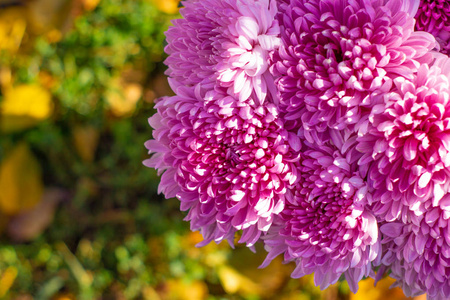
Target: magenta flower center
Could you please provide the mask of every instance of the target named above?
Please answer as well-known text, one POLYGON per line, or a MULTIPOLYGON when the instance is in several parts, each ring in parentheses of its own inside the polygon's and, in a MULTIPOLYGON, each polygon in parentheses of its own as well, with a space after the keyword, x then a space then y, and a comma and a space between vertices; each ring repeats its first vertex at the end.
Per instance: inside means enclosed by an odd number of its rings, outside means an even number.
MULTIPOLYGON (((432 177, 432 174, 438 172, 448 165, 448 145, 450 137, 450 125, 449 121, 450 113, 448 106, 448 99, 445 101, 444 90, 439 92, 425 86, 418 88, 415 95, 408 92, 405 94, 404 99, 394 99, 390 101, 385 112, 387 119, 379 124, 377 128, 380 132, 384 132, 389 148, 386 153, 391 163, 403 159, 402 167, 413 172, 415 176, 420 176, 419 186, 422 188, 426 186, 432 177)), ((383 151, 384 147, 381 140, 377 145, 379 152, 383 151)), ((407 178, 403 178, 405 182, 402 189, 412 182, 406 183, 407 178)))
POLYGON ((445 0, 421 0, 420 5, 415 17, 416 19, 416 29, 419 30, 428 32, 434 35, 437 41, 440 45, 440 52, 446 54, 450 54, 450 47, 449 43, 450 39, 450 5, 449 1, 445 0))
POLYGON ((305 251, 313 251, 309 246, 319 246, 315 251, 321 251, 328 254, 332 253, 333 260, 339 258, 343 259, 354 252, 356 247, 373 243, 375 239, 370 238, 368 224, 362 221, 361 217, 366 203, 367 190, 365 182, 356 174, 352 174, 350 165, 345 158, 337 153, 331 154, 326 152, 309 150, 304 153, 304 157, 310 157, 302 161, 301 178, 295 192, 295 203, 288 203, 286 208, 282 215, 287 222, 283 235, 294 237, 301 243, 295 243, 291 245, 300 255, 305 251))
POLYGON ((446 29, 450 26, 450 3, 446 0, 421 0, 421 3, 417 12, 416 17, 417 20, 416 27, 417 30, 428 31, 428 32, 446 29))
MULTIPOLYGON (((372 44, 370 40, 374 34, 374 25, 371 23, 366 23, 361 27, 349 28, 338 23, 331 16, 328 21, 326 18, 321 25, 320 31, 310 34, 304 35, 300 35, 300 44, 293 50, 298 54, 299 60, 299 65, 297 68, 302 74, 303 80, 302 85, 309 90, 320 90, 325 92, 336 85, 341 85, 343 89, 354 89, 359 91, 372 90, 378 86, 386 73, 382 68, 389 62, 389 55, 386 55, 386 47, 372 44)), ((353 97, 347 97, 342 99, 342 104, 347 104, 353 97)), ((335 106, 338 99, 334 98, 333 102, 327 102, 328 105, 335 106)), ((384 35, 383 29, 378 28, 379 34, 384 35)), ((357 15, 357 17, 364 18, 364 15, 357 15)), ((336 96, 331 93, 329 96, 336 96)), ((344 94, 337 96, 344 96, 344 94)))

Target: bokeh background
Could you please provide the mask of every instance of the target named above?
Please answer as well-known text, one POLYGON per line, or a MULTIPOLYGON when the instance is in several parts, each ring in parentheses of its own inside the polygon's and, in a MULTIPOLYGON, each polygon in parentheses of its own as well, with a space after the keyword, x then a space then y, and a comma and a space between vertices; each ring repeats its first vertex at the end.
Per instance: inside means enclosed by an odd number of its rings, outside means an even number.
POLYGON ((289 279, 294 265, 283 265, 279 259, 264 270, 258 269, 265 256, 262 246, 258 245, 256 254, 239 245, 234 250, 226 243, 198 248, 194 246, 202 240, 200 234, 190 232, 175 199, 166 200, 156 192, 159 178, 154 170, 143 167, 142 161, 148 157, 143 143, 152 136, 146 119, 153 114, 153 102, 159 97, 172 94, 164 74, 164 33, 173 18, 178 18, 178 0, 0 0, 0 299, 52 299, 59 300, 82 299, 187 299, 249 299, 350 300, 406 299, 400 289, 388 289, 393 281, 385 278, 373 289, 373 280, 362 281, 358 295, 351 294, 346 283, 341 282, 322 292, 314 286, 311 275, 301 279, 289 279))

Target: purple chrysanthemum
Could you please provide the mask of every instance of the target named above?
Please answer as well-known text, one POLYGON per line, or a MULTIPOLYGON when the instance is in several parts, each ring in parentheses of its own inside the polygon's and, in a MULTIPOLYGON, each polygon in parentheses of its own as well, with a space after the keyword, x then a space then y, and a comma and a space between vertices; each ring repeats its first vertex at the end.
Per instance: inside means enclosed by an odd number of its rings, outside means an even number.
POLYGON ((293 123, 289 127, 297 128, 303 126, 306 136, 310 142, 329 139, 326 132, 327 128, 340 129, 358 127, 366 112, 373 105, 371 94, 387 92, 391 85, 391 79, 397 76, 410 76, 417 68, 419 62, 428 62, 431 56, 426 53, 435 45, 434 37, 424 32, 414 32, 414 16, 416 8, 413 1, 389 0, 358 0, 352 1, 320 0, 284 0, 279 5, 279 20, 281 31, 281 46, 273 55, 273 73, 279 77, 277 81, 282 108, 286 113, 286 119, 293 123), (320 137, 323 132, 326 138, 320 137))
POLYGON ((436 207, 439 201, 448 190, 450 175, 450 96, 449 79, 438 66, 430 67, 424 63, 411 81, 403 77, 395 78, 393 90, 384 95, 384 103, 374 106, 370 119, 372 126, 366 135, 359 138, 359 143, 357 147, 364 155, 360 162, 363 166, 373 161, 372 166, 369 172, 370 183, 376 191, 374 195, 376 202, 373 208, 376 214, 387 221, 391 221, 400 218, 405 222, 414 220, 426 211, 421 204, 430 199, 436 207))
POLYGON ((432 34, 440 44, 440 50, 442 53, 449 54, 450 52, 450 4, 448 0, 421 0, 419 8, 415 16, 416 20, 416 29, 419 30, 428 32, 432 34))
POLYGON ((161 99, 156 106, 158 113, 150 118, 154 140, 147 141, 146 146, 153 155, 145 164, 158 169, 163 172, 159 189, 167 198, 176 196, 181 202, 181 211, 190 210, 186 219, 190 221, 192 230, 201 230, 206 244, 213 240, 219 242, 224 239, 233 240, 234 233, 238 230, 243 230, 241 241, 250 246, 257 241, 261 233, 268 230, 275 215, 281 212, 284 207, 284 196, 288 187, 296 181, 296 170, 293 164, 298 158, 300 143, 298 138, 284 130, 276 108, 273 104, 267 103, 263 106, 252 107, 231 97, 213 90, 203 90, 200 84, 195 87, 176 87, 176 96, 161 99))
POLYGON ((383 257, 381 261, 384 266, 380 270, 381 275, 386 267, 390 269, 390 276, 398 281, 394 285, 402 287, 406 296, 416 296, 427 292, 428 299, 448 299, 450 292, 450 201, 450 195, 448 194, 443 197, 438 206, 427 205, 426 210, 420 223, 416 225, 411 223, 407 224, 399 222, 386 223, 380 227, 382 233, 383 257))
POLYGON ((251 248, 261 237, 268 252, 263 267, 280 254, 296 264, 292 277, 314 273, 315 283, 325 288, 345 276, 353 292, 357 292, 359 280, 373 274, 373 266, 381 266, 379 274, 389 271, 408 296, 426 292, 433 300, 450 296, 450 59, 444 53, 450 49, 450 6, 446 1, 415 0, 185 0, 180 11, 184 19, 176 20, 167 33, 167 59, 169 82, 177 96, 160 98, 155 106, 157 113, 148 120, 153 128, 153 138, 145 144, 152 156, 143 163, 162 174, 159 189, 167 198, 177 197, 193 231, 201 230, 204 240, 200 245, 227 240, 232 244, 236 231, 242 231, 241 241, 251 248), (438 41, 441 45, 441 53, 436 52, 438 41))
POLYGON ((166 32, 168 44, 165 50, 170 55, 165 62, 169 68, 166 74, 183 85, 192 86, 201 82, 212 82, 216 85, 227 89, 228 93, 242 101, 246 100, 254 93, 254 99, 261 103, 265 100, 267 93, 276 94, 273 78, 268 70, 268 54, 279 46, 279 27, 275 17, 277 11, 276 2, 272 0, 230 0, 226 1, 208 0, 192 0, 183 2, 184 7, 180 11, 184 19, 174 20, 174 25, 166 32))
POLYGON ((315 284, 324 288, 336 282, 344 274, 353 292, 358 290, 358 281, 371 274, 372 262, 377 259, 380 248, 377 222, 375 218, 367 207, 371 202, 371 192, 360 171, 365 171, 357 166, 357 160, 361 155, 355 152, 354 145, 356 136, 343 136, 339 133, 331 132, 331 139, 335 144, 328 143, 320 146, 306 142, 302 150, 302 157, 298 171, 299 181, 289 192, 286 198, 286 207, 277 218, 268 235, 264 237, 266 248, 269 253, 263 265, 267 265, 276 255, 283 254, 286 261, 295 261, 297 266, 291 276, 296 278, 315 272, 315 284))
POLYGON ((177 197, 181 202, 181 210, 190 210, 186 219, 190 221, 192 230, 201 230, 205 240, 202 244, 225 239, 232 241, 236 230, 243 230, 241 241, 250 246, 256 242, 262 232, 267 231, 273 220, 273 216, 283 209, 286 190, 296 179, 295 168, 291 165, 297 160, 300 143, 298 137, 287 132, 274 104, 276 93, 274 80, 268 69, 269 53, 279 46, 279 28, 275 17, 277 9, 275 0, 232 0, 226 1, 192 0, 183 2, 181 13, 184 19, 176 20, 167 33, 168 45, 165 50, 169 55, 165 62, 169 67, 167 73, 177 96, 162 99, 157 105, 158 113, 149 120, 154 130, 154 140, 147 142, 146 146, 153 155, 145 164, 164 173, 161 179, 160 190, 168 197, 177 197))

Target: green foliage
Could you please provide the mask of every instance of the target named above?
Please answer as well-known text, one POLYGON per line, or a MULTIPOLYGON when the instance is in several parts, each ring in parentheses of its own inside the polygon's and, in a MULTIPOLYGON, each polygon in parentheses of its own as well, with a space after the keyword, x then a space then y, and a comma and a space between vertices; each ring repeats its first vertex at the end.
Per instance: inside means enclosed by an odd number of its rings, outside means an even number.
POLYGON ((164 31, 169 25, 169 17, 163 14, 147 1, 104 0, 95 11, 75 20, 74 29, 63 40, 55 45, 50 45, 43 40, 38 41, 36 49, 36 55, 41 58, 41 70, 49 71, 60 82, 54 91, 61 103, 62 109, 72 109, 81 114, 93 117, 103 112, 104 106, 104 94, 112 77, 118 74, 125 65, 139 62, 148 76, 156 67, 156 62, 161 61, 163 52, 164 31))

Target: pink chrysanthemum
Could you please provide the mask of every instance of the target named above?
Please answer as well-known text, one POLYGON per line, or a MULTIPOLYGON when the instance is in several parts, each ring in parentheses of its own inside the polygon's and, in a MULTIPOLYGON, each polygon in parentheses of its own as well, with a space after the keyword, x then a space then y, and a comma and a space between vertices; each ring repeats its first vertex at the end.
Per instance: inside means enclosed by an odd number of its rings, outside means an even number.
POLYGON ((420 223, 417 225, 411 223, 407 224, 399 222, 394 222, 385 224, 380 227, 382 233, 383 257, 381 261, 384 266, 380 269, 382 274, 388 267, 391 271, 390 276, 398 281, 394 285, 402 287, 406 296, 416 296, 427 292, 428 299, 448 299, 450 292, 450 224, 449 220, 450 216, 450 195, 446 194, 442 199, 437 207, 427 205, 426 210, 420 223))
POLYGON ((377 259, 380 248, 377 222, 375 218, 366 206, 372 202, 370 191, 360 172, 357 161, 360 156, 353 147, 356 137, 342 136, 336 132, 331 132, 331 139, 334 143, 320 146, 306 142, 302 150, 302 157, 298 171, 299 180, 296 186, 290 190, 286 198, 286 207, 277 218, 268 235, 263 238, 269 253, 263 266, 267 265, 276 255, 283 254, 286 261, 295 261, 297 266, 291 276, 297 278, 315 272, 315 284, 324 288, 336 282, 344 274, 353 292, 358 290, 358 281, 371 273, 373 261, 377 259))
POLYGON ((226 1, 208 0, 192 0, 183 2, 184 7, 180 11, 184 19, 174 20, 174 25, 166 32, 168 44, 165 50, 169 55, 165 62, 169 68, 166 74, 183 85, 192 86, 201 82, 213 82, 218 86, 227 88, 228 94, 234 96, 242 101, 247 100, 254 92, 254 99, 261 103, 265 100, 267 93, 276 94, 272 76, 268 70, 268 54, 279 46, 279 27, 275 17, 277 11, 276 2, 272 0, 230 0, 226 1))
POLYGON ((215 91, 204 91, 200 84, 195 87, 176 87, 177 96, 164 98, 157 103, 157 114, 150 118, 154 140, 147 141, 146 146, 153 155, 145 164, 163 172, 159 189, 168 197, 177 197, 181 202, 181 211, 190 210, 186 218, 190 221, 192 230, 201 230, 206 244, 213 240, 219 242, 224 239, 233 240, 234 233, 238 230, 243 230, 241 241, 250 246, 257 241, 261 233, 268 230, 275 215, 281 212, 284 207, 284 196, 288 187, 296 181, 296 170, 293 164, 297 160, 300 143, 298 137, 287 132, 278 116, 277 108, 272 104, 252 107, 233 98, 215 91))
POLYGON ((162 174, 159 189, 166 197, 177 197, 193 231, 201 230, 204 240, 200 245, 227 240, 232 244, 236 232, 242 230, 241 241, 251 248, 261 237, 268 252, 263 267, 280 254, 297 264, 292 277, 315 273, 315 284, 325 288, 345 276, 353 292, 357 292, 359 280, 373 274, 373 266, 381 266, 379 275, 389 270, 408 296, 426 292, 433 300, 450 296, 450 58, 434 50, 441 43, 441 52, 450 51, 449 3, 439 0, 262 0, 185 0, 181 12, 182 17, 167 32, 167 76, 176 96, 161 98, 156 105, 157 113, 148 120, 153 128, 153 139, 145 143, 151 157, 143 163, 162 174))
POLYGON ((374 212, 383 219, 390 221, 400 218, 405 222, 415 219, 426 211, 421 204, 430 199, 436 207, 441 198, 448 190, 450 175, 450 98, 449 79, 438 66, 430 67, 424 63, 411 81, 403 77, 395 78, 393 90, 384 96, 384 103, 374 107, 370 118, 372 126, 367 135, 359 138, 359 143, 357 147, 364 155, 360 161, 363 166, 373 161, 369 174, 370 182, 376 191, 373 197, 377 200, 373 208, 374 212))
POLYGON ((416 29, 419 30, 428 32, 432 34, 440 44, 440 51, 446 54, 450 54, 450 2, 447 0, 421 0, 419 8, 415 16, 416 20, 416 29))
POLYGON ((341 130, 345 128, 358 129, 367 109, 373 106, 371 94, 387 92, 391 85, 391 78, 398 76, 410 76, 417 67, 419 62, 428 62, 431 56, 426 53, 435 45, 434 37, 424 32, 414 32, 414 16, 416 8, 413 1, 401 0, 364 0, 346 1, 324 0, 285 0, 279 4, 279 19, 282 43, 273 56, 274 65, 272 69, 273 73, 279 77, 277 84, 283 108, 286 112, 286 119, 293 123, 289 127, 304 127, 306 136, 310 142, 327 139, 315 134, 324 132, 330 128, 341 130))

